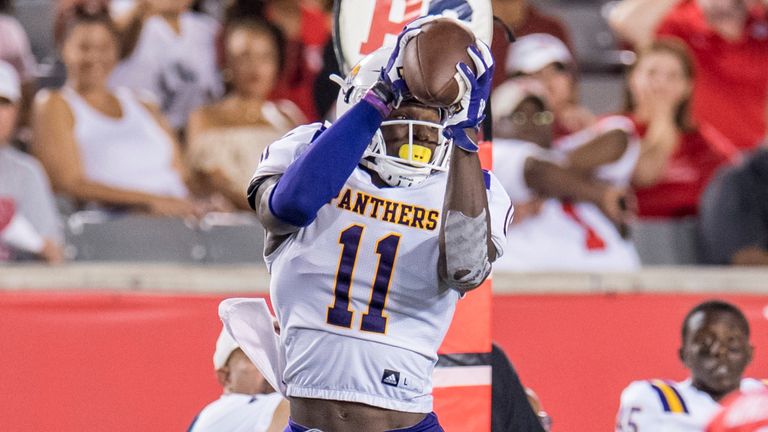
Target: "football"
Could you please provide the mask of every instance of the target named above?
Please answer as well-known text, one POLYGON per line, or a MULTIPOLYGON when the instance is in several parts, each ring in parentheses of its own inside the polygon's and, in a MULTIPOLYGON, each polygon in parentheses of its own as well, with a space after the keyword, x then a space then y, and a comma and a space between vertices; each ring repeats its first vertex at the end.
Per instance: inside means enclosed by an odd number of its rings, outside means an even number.
POLYGON ((460 61, 466 64, 476 73, 473 61, 467 52, 467 48, 475 42, 475 36, 471 31, 454 20, 445 17, 428 23, 422 27, 422 31, 407 43, 403 49, 403 77, 412 95, 418 100, 426 105, 444 107, 451 106, 461 100, 466 89, 464 83, 458 74, 456 66, 460 61))

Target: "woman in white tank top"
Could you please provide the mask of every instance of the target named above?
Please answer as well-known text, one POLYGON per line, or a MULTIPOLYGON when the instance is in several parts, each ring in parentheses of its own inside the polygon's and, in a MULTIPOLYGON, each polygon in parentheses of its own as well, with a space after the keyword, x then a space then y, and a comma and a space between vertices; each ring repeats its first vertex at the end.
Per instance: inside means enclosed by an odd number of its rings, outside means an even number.
POLYGON ((180 161, 177 143, 164 125, 160 114, 140 101, 128 90, 110 91, 107 86, 107 79, 117 60, 119 46, 117 33, 106 11, 96 14, 88 14, 76 6, 70 15, 60 46, 63 60, 68 72, 67 84, 61 90, 41 93, 36 102, 34 116, 34 151, 46 168, 57 191, 83 202, 130 207, 156 214, 175 216, 187 216, 202 213, 203 207, 189 199, 183 167, 180 161))
POLYGON ((273 102, 267 100, 276 82, 282 61, 282 54, 275 28, 264 22, 253 19, 244 19, 230 24, 225 39, 226 63, 231 76, 232 93, 217 103, 203 107, 192 114, 188 128, 188 145, 187 160, 195 175, 195 181, 208 190, 222 193, 235 206, 242 209, 249 209, 243 192, 246 188, 263 151, 268 145, 304 121, 301 111, 292 102, 284 100, 273 102))
POLYGON ((190 11, 192 0, 152 1, 136 1, 135 7, 127 14, 119 17, 125 34, 124 57, 111 74, 109 83, 112 88, 126 87, 136 91, 151 93, 173 128, 180 130, 185 127, 190 113, 195 109, 220 97, 224 90, 216 64, 216 38, 220 28, 215 19, 204 14, 190 11))

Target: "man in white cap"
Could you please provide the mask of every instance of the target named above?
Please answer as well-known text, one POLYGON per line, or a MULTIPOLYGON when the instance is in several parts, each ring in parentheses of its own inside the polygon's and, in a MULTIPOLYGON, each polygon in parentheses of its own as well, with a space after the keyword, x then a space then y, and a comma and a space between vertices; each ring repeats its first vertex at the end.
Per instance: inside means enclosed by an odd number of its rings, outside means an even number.
POLYGON ((507 249, 513 251, 495 263, 496 269, 511 271, 633 271, 641 265, 633 244, 626 237, 628 224, 632 216, 632 199, 627 187, 639 152, 639 141, 634 137, 631 123, 625 117, 611 116, 578 134, 580 140, 564 143, 552 140, 552 114, 548 109, 545 91, 539 82, 530 78, 516 78, 505 82, 494 91, 491 104, 494 117, 494 142, 493 151, 494 171, 515 205, 515 218, 507 230, 507 249))
POLYGON ((576 63, 568 47, 559 39, 551 35, 542 33, 535 33, 521 37, 509 47, 505 66, 507 75, 511 77, 523 75, 532 77, 542 82, 546 88, 547 98, 551 109, 555 116, 554 130, 555 139, 581 130, 595 122, 595 116, 585 107, 579 104, 578 100, 576 63))
POLYGON ((15 70, 10 64, 0 61, 0 198, 3 202, 4 214, 12 216, 7 224, 0 224, 0 259, 13 255, 29 254, 40 257, 49 262, 58 262, 62 260, 63 233, 48 179, 42 167, 36 159, 13 148, 9 143, 16 127, 21 91, 19 78, 15 70))
POLYGON ((225 329, 223 329, 218 338, 213 358, 214 369, 219 382, 223 388, 223 393, 219 399, 206 406, 197 416, 187 432, 282 432, 288 422, 289 410, 289 402, 273 389, 225 329))

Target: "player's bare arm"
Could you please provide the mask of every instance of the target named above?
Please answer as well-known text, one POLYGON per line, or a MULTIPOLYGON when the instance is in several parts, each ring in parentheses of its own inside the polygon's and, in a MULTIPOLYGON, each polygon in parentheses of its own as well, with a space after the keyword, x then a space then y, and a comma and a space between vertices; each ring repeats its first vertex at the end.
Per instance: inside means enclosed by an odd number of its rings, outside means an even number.
POLYGON ((461 109, 453 114, 443 134, 453 139, 453 144, 444 204, 440 235, 440 252, 438 270, 441 278, 449 287, 464 292, 477 288, 490 274, 491 266, 497 255, 492 239, 485 180, 477 153, 478 149, 476 131, 482 120, 493 74, 493 60, 487 47, 479 41, 467 51, 473 61, 474 72, 467 64, 458 64, 458 70, 465 82, 467 90, 461 103, 461 109))

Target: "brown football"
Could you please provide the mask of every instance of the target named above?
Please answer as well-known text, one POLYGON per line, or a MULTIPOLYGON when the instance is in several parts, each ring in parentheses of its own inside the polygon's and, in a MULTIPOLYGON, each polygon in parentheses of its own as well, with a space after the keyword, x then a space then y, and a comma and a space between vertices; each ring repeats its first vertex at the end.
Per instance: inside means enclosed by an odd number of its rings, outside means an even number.
POLYGON ((427 105, 445 107, 453 105, 463 97, 464 87, 457 80, 457 63, 463 62, 476 72, 473 62, 466 49, 475 42, 475 37, 472 32, 460 24, 449 18, 435 20, 424 25, 421 32, 408 42, 403 49, 403 77, 412 95, 421 102, 427 105))

